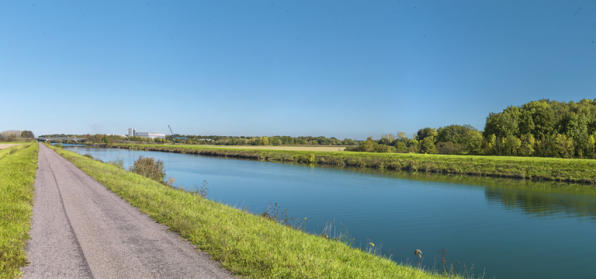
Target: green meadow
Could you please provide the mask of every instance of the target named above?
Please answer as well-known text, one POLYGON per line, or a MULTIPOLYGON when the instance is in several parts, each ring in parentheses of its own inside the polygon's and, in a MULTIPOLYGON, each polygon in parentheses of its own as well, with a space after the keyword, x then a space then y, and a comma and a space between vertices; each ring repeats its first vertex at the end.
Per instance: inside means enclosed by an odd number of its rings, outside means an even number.
POLYGON ((0 150, 0 278, 10 278, 19 277, 21 274, 20 268, 27 264, 25 252, 26 243, 31 225, 31 219, 34 189, 34 181, 36 176, 38 147, 36 142, 31 144, 14 146, 6 149, 0 150))

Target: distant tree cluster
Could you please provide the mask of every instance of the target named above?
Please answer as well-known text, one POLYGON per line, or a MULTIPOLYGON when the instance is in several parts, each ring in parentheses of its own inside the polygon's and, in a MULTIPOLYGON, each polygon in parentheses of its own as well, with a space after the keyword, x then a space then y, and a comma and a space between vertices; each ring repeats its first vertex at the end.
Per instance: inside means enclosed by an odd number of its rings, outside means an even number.
MULTIPOLYGON (((203 139, 203 143, 222 145, 270 145, 274 146, 291 145, 356 145, 359 143, 351 139, 347 139, 341 140, 333 137, 327 138, 322 136, 316 137, 308 136, 304 137, 276 136, 269 137, 265 136, 259 137, 248 137, 242 136, 238 137, 224 136, 197 136, 203 139), (206 138, 210 141, 205 141, 206 138)), ((185 136, 189 138, 193 136, 185 136)))
POLYGON ((5 140, 10 140, 27 139, 31 139, 35 138, 34 134, 30 131, 26 130, 23 131, 19 130, 9 130, 5 131, 0 132, 0 139, 5 140))
POLYGON ((485 129, 481 132, 469 125, 451 125, 439 128, 422 128, 410 139, 402 132, 392 135, 382 135, 380 140, 373 140, 372 136, 358 146, 346 149, 352 151, 379 152, 402 152, 436 154, 487 155, 528 156, 572 158, 596 158, 596 101, 584 99, 576 103, 572 101, 568 103, 546 100, 533 101, 520 106, 510 106, 499 113, 490 113, 486 120, 485 129))
POLYGON ((535 101, 527 103, 519 107, 513 106, 508 107, 500 113, 491 113, 487 118, 483 135, 485 139, 485 154, 523 156, 557 157, 568 158, 595 158, 596 130, 596 101, 584 99, 579 102, 561 102, 546 100, 535 101))

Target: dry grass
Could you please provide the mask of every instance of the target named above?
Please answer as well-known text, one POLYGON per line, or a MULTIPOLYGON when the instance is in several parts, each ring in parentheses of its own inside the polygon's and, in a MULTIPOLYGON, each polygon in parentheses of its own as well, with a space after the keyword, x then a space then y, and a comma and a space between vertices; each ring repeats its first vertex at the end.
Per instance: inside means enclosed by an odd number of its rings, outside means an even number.
POLYGON ((9 148, 13 146, 15 146, 18 144, 0 144, 0 150, 3 149, 9 148))
POLYGON ((344 151, 345 146, 244 146, 222 145, 200 145, 203 147, 214 148, 237 149, 251 149, 274 150, 278 150, 299 151, 344 151))

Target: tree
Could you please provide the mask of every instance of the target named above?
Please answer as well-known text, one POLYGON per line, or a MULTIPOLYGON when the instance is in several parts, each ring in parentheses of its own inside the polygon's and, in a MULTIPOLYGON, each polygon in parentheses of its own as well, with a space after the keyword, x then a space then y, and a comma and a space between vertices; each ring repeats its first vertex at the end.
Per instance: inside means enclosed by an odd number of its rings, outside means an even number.
POLYGON ((460 144, 464 144, 466 139, 467 134, 471 132, 476 130, 475 128, 469 125, 451 125, 442 127, 437 130, 437 135, 436 142, 450 142, 460 144))
POLYGON ((361 147, 362 151, 367 152, 373 152, 375 148, 375 145, 379 145, 374 141, 372 136, 369 136, 366 141, 362 142, 361 147))
POLYGON ((532 133, 536 138, 540 138, 544 136, 552 134, 554 127, 554 112, 547 100, 542 100, 538 101, 533 101, 523 105, 522 110, 528 112, 522 115, 527 118, 523 120, 525 126, 521 129, 525 132, 532 133))
POLYGON ((30 131, 25 130, 25 131, 22 132, 21 135, 22 138, 35 138, 34 134, 30 131))
POLYGON ((491 134, 483 140, 483 149, 482 153, 488 155, 495 155, 497 154, 496 149, 497 140, 496 135, 492 134, 491 134))
MULTIPOLYGON (((403 140, 407 139, 407 137, 405 133, 400 131, 398 132, 397 133, 397 139, 399 140, 403 140)), ((596 128, 596 123, 595 126, 596 128)))
POLYGON ((411 153, 416 153, 419 151, 419 147, 420 143, 415 139, 409 139, 406 144, 407 144, 408 152, 411 153))
POLYGON ((424 139, 429 138, 432 140, 434 146, 435 138, 437 137, 437 133, 436 129, 427 127, 419 130, 416 135, 416 140, 422 142, 424 139))
POLYGON ((421 153, 430 154, 436 154, 437 152, 436 147, 433 141, 433 137, 432 136, 428 136, 421 141, 420 147, 420 151, 421 153))
POLYGON ((469 131, 465 136, 465 138, 463 143, 463 147, 466 153, 468 154, 477 155, 482 153, 483 138, 481 132, 475 130, 473 131, 469 131))
POLYGON ((379 144, 390 145, 391 142, 390 141, 388 138, 381 138, 378 142, 379 144))
POLYGON ((534 152, 534 146, 536 142, 534 136, 531 134, 526 134, 521 136, 521 145, 519 149, 519 155, 522 156, 532 156, 534 152))
POLYGON ((573 140, 567 137, 566 135, 562 134, 557 134, 556 138, 555 139, 555 148, 556 156, 558 157, 565 158, 569 158, 573 157, 574 153, 573 145, 573 140))
POLYGON ((436 149, 439 154, 461 154, 462 150, 462 145, 457 143, 449 142, 438 142, 436 145, 436 149))
POLYGON ((513 135, 510 135, 503 139, 502 140, 502 145, 501 154, 503 155, 512 156, 516 156, 518 155, 518 151, 521 146, 521 142, 518 138, 513 135))
POLYGON ((584 158, 588 158, 593 159, 596 157, 595 147, 596 149, 596 138, 594 134, 589 136, 588 141, 587 147, 586 151, 584 155, 584 158))
POLYGON ((407 152, 407 148, 406 144, 402 141, 398 141, 395 145, 396 151, 402 153, 407 152))

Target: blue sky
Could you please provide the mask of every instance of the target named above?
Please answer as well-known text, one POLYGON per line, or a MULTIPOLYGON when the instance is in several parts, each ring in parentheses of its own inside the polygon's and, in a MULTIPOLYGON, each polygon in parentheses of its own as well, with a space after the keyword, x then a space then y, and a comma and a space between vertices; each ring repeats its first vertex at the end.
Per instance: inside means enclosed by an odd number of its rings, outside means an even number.
POLYGON ((170 124, 175 133, 209 135, 263 135, 320 136, 361 139, 404 130, 409 136, 423 127, 440 127, 452 124, 471 124, 482 131, 488 113, 501 111, 506 107, 544 98, 565 101, 596 98, 596 1, 275 1, 0 1, 0 130, 17 129, 31 130, 37 135, 55 133, 103 133, 124 134, 130 126, 138 131, 167 132, 170 124))

